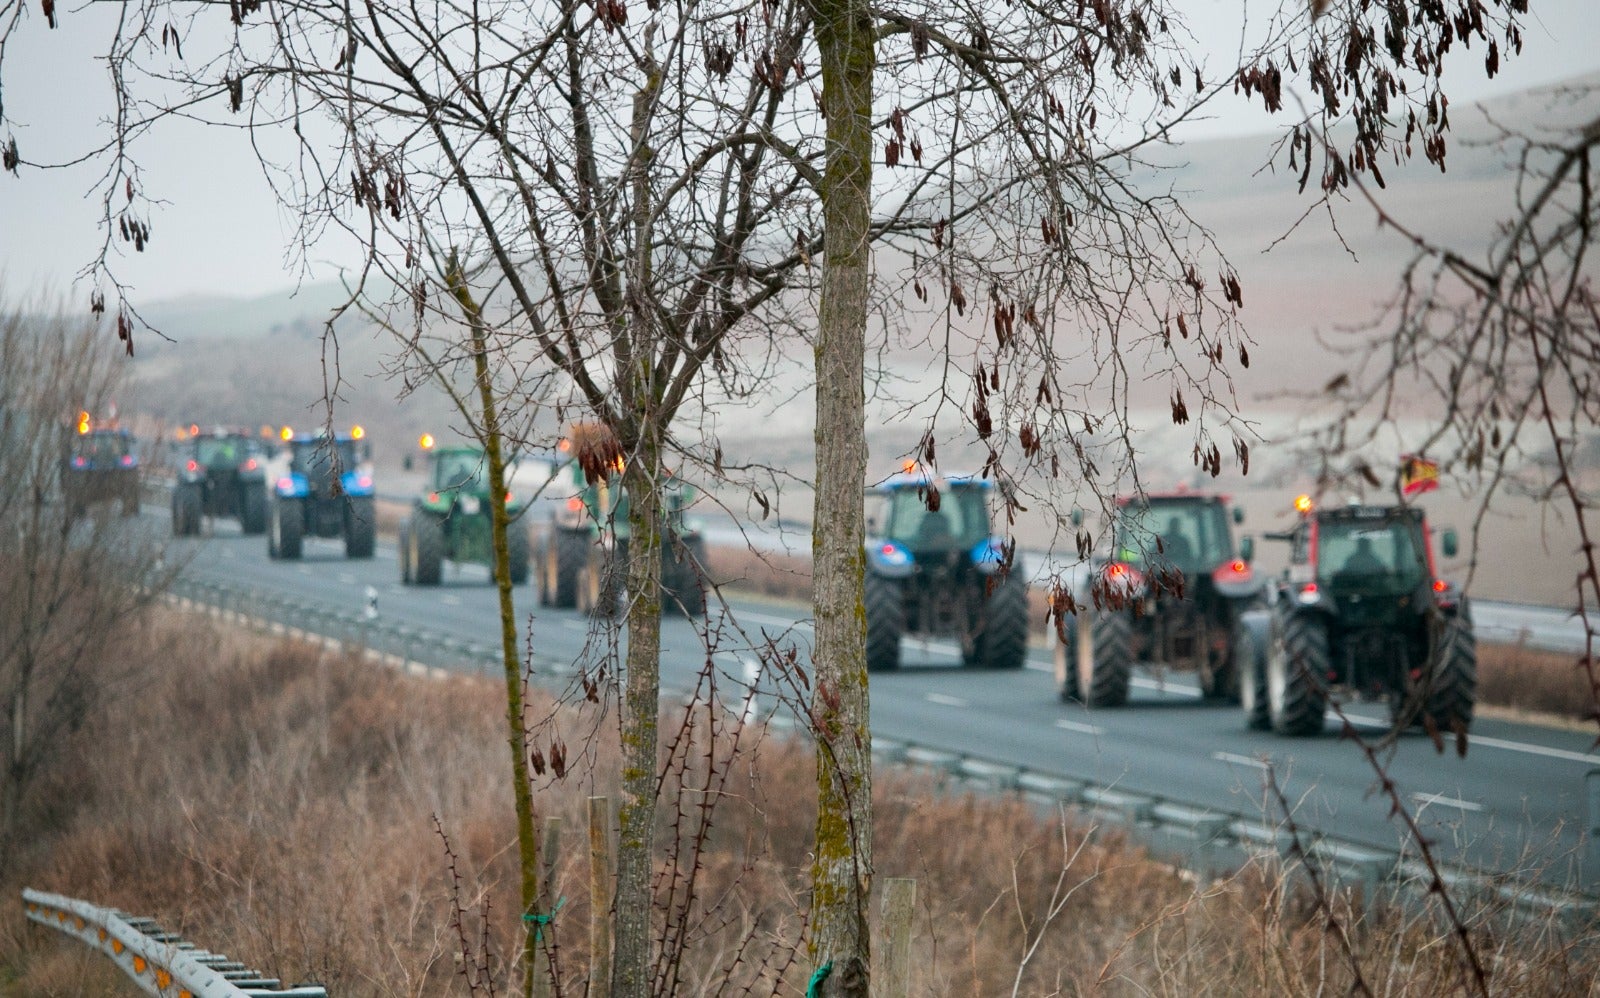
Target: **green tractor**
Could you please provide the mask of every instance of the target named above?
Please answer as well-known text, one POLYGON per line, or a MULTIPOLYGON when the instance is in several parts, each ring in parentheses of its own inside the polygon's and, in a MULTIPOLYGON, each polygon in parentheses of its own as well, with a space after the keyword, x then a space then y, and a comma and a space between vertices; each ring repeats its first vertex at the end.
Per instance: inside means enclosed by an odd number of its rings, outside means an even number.
POLYGON ((266 470, 266 449, 260 439, 245 432, 223 429, 202 429, 196 425, 178 433, 174 447, 176 473, 171 500, 172 529, 175 536, 197 535, 200 531, 204 517, 238 518, 243 535, 264 534, 267 525, 268 497, 266 470))
POLYGON ((1112 526, 1110 555, 1096 557, 1091 564, 1091 608, 1067 623, 1055 645, 1055 671, 1060 698, 1097 708, 1125 705, 1136 664, 1193 673, 1204 698, 1239 700, 1233 641, 1237 617, 1260 600, 1265 584, 1252 568, 1253 543, 1246 536, 1236 549, 1231 526, 1242 521, 1243 511, 1225 496, 1184 490, 1118 498, 1112 526))
POLYGON ((870 489, 879 506, 869 520, 866 548, 865 603, 867 631, 867 667, 872 672, 898 669, 902 635, 953 638, 959 643, 964 666, 998 669, 1020 669, 1025 665, 1028 637, 1027 581, 1019 561, 1010 560, 1007 542, 993 533, 988 505, 995 483, 969 475, 930 476, 912 467, 870 489))
MULTIPOLYGON (((1235 641, 1245 719, 1249 728, 1298 737, 1322 733, 1328 704, 1334 697, 1386 701, 1392 721, 1398 726, 1420 725, 1464 735, 1473 718, 1476 682, 1476 646, 1470 607, 1455 586, 1436 575, 1429 528, 1422 510, 1406 505, 1316 507, 1306 495, 1295 502, 1299 518, 1292 530, 1267 536, 1291 544, 1290 565, 1269 588, 1269 607, 1242 615, 1235 641)), ((1440 542, 1446 558, 1456 555, 1455 531, 1444 530, 1440 542)))
POLYGON ((90 506, 104 502, 116 503, 124 517, 138 513, 140 500, 140 468, 136 443, 130 431, 112 426, 102 427, 92 425, 89 414, 81 413, 77 425, 77 433, 71 437, 61 471, 61 489, 69 519, 76 519, 86 514, 90 506))
MULTIPOLYGON (((575 608, 596 616, 610 617, 618 613, 624 592, 630 537, 628 498, 621 484, 620 456, 604 462, 617 470, 591 483, 587 480, 582 461, 572 458, 566 468, 574 491, 555 509, 538 556, 540 605, 556 608, 575 608)), ((706 605, 706 547, 702 533, 686 513, 697 498, 694 488, 673 477, 664 488, 665 522, 661 567, 663 607, 676 606, 689 616, 703 615, 706 605)), ((597 449, 592 437, 609 438, 609 432, 581 423, 562 444, 561 451, 569 456, 578 448, 597 449)), ((598 448, 613 453, 615 443, 601 443, 598 448)))
MULTIPOLYGON (((464 445, 436 447, 430 434, 420 439, 428 465, 427 492, 415 498, 410 516, 401 524, 398 541, 400 572, 403 584, 429 586, 441 583, 443 561, 483 565, 493 572, 492 507, 486 452, 480 447, 464 445)), ((522 519, 526 505, 507 493, 508 530, 507 537, 511 583, 520 585, 529 576, 530 551, 526 526, 522 519)))

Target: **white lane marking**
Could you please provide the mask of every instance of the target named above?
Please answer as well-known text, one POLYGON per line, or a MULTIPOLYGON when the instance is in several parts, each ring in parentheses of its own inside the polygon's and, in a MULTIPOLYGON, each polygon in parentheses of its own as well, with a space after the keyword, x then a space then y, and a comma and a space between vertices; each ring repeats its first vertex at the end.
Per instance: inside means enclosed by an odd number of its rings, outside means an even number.
POLYGON ((1591 765, 1600 765, 1600 756, 1505 740, 1468 734, 1469 746, 1481 745, 1487 747, 1519 752, 1591 765))
POLYGON ((235 559, 237 556, 235 552, 230 548, 222 548, 222 557, 225 559, 235 559))
POLYGON ((571 620, 563 620, 562 625, 569 629, 587 632, 589 628, 585 621, 571 620))
POLYGON ((453 595, 447 594, 440 597, 440 601, 445 605, 456 606, 462 605, 461 597, 453 595))
POLYGON ((1199 688, 1142 678, 1134 678, 1129 681, 1135 687, 1197 698, 1201 696, 1199 688))
POLYGON ((1258 758, 1245 756, 1233 753, 1219 751, 1211 753, 1211 758, 1229 764, 1246 766, 1258 769, 1265 770, 1269 768, 1268 763, 1258 758))
POLYGON ((1058 719, 1054 722, 1056 727, 1068 731, 1098 736, 1104 734, 1104 729, 1093 725, 1062 719, 1058 719))
MULTIPOLYGON (((1596 766, 1600 766, 1600 755, 1582 753, 1528 743, 1477 735, 1468 733, 1468 747, 1480 746, 1596 766)), ((1347 714, 1353 725, 1377 729, 1387 729, 1391 726, 1386 720, 1347 714)))
POLYGON ((930 692, 925 694, 925 698, 928 702, 941 705, 959 708, 964 708, 969 706, 968 701, 960 698, 939 693, 930 692))
POLYGON ((356 579, 353 574, 345 573, 338 573, 336 577, 337 581, 341 584, 348 585, 352 585, 356 584, 356 579))
POLYGON ((1417 792, 1413 792, 1410 797, 1416 802, 1423 805, 1436 804, 1441 806, 1454 808, 1470 812, 1482 812, 1486 810, 1485 806, 1477 803, 1440 795, 1417 792))

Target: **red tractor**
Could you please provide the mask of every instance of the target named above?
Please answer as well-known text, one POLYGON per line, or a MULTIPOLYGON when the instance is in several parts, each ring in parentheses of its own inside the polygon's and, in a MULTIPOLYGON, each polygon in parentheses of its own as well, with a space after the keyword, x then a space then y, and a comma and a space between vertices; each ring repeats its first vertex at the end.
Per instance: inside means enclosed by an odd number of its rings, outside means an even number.
POLYGON ((1091 608, 1069 623, 1055 650, 1055 669, 1060 697, 1098 708, 1125 704, 1135 662, 1194 673, 1205 698, 1238 698, 1232 643, 1237 617, 1260 598, 1264 584, 1251 568, 1252 544, 1247 536, 1236 549, 1231 527, 1242 520, 1242 511, 1225 496, 1178 491, 1121 498, 1117 503, 1109 555, 1095 558, 1091 567, 1091 608))

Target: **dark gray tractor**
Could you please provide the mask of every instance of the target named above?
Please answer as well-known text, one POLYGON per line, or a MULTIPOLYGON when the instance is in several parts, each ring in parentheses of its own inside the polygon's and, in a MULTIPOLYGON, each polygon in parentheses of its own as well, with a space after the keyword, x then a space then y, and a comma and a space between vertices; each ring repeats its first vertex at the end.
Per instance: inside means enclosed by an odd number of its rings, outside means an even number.
POLYGON ((172 527, 175 536, 199 534, 204 517, 238 519, 243 534, 258 535, 266 530, 268 503, 265 448, 258 438, 245 433, 220 429, 206 430, 194 426, 180 434, 175 445, 176 474, 171 501, 172 527))
POLYGON ((1233 643, 1236 620, 1245 609, 1261 600, 1264 583, 1251 567, 1252 543, 1246 537, 1236 551, 1231 525, 1242 521, 1242 511, 1222 495, 1176 492, 1118 499, 1109 555, 1096 558, 1091 565, 1089 609, 1061 629, 1055 649, 1055 670, 1060 698, 1099 708, 1126 703, 1135 664, 1193 673, 1205 699, 1238 699, 1233 643))
MULTIPOLYGON (((1269 607, 1243 615, 1236 640, 1241 677, 1241 699, 1248 727, 1296 737, 1321 733, 1329 700, 1337 697, 1385 701, 1396 726, 1422 725, 1438 732, 1465 734, 1473 718, 1476 684, 1476 646, 1469 605, 1457 588, 1437 575, 1425 515, 1416 507, 1352 505, 1319 510, 1304 495, 1295 501, 1299 519, 1291 531, 1267 536, 1291 543, 1289 568, 1269 588, 1269 607)), ((1453 530, 1441 537, 1445 557, 1455 556, 1457 544, 1453 530)))
POLYGON ((994 483, 963 474, 936 478, 913 471, 894 476, 868 492, 877 507, 868 520, 865 589, 868 670, 885 671, 899 668, 901 638, 906 635, 954 639, 959 645, 964 666, 1015 670, 1025 665, 1028 631, 1028 600, 1026 576, 1003 538, 993 535, 989 507, 994 483))

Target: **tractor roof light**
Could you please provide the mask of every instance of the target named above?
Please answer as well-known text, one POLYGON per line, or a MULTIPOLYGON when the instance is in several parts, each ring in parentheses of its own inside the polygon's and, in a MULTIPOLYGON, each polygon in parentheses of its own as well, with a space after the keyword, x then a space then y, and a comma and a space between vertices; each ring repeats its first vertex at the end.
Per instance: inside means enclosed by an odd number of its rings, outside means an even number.
POLYGON ((81 435, 85 435, 89 433, 92 423, 90 415, 87 411, 80 411, 77 423, 77 432, 81 435))
POLYGON ((356 425, 352 427, 351 434, 351 438, 358 441, 363 439, 365 435, 364 427, 360 425, 356 425))
POLYGON ((423 433, 419 438, 419 445, 424 451, 434 449, 436 442, 434 436, 430 433, 423 433))
POLYGON ((1312 498, 1306 494, 1301 494, 1295 498, 1293 505, 1296 512, 1303 515, 1311 512, 1314 508, 1314 504, 1312 498))
POLYGON ((292 440, 294 433, 293 429, 288 426, 283 426, 278 433, 280 439, 286 442, 292 440))

